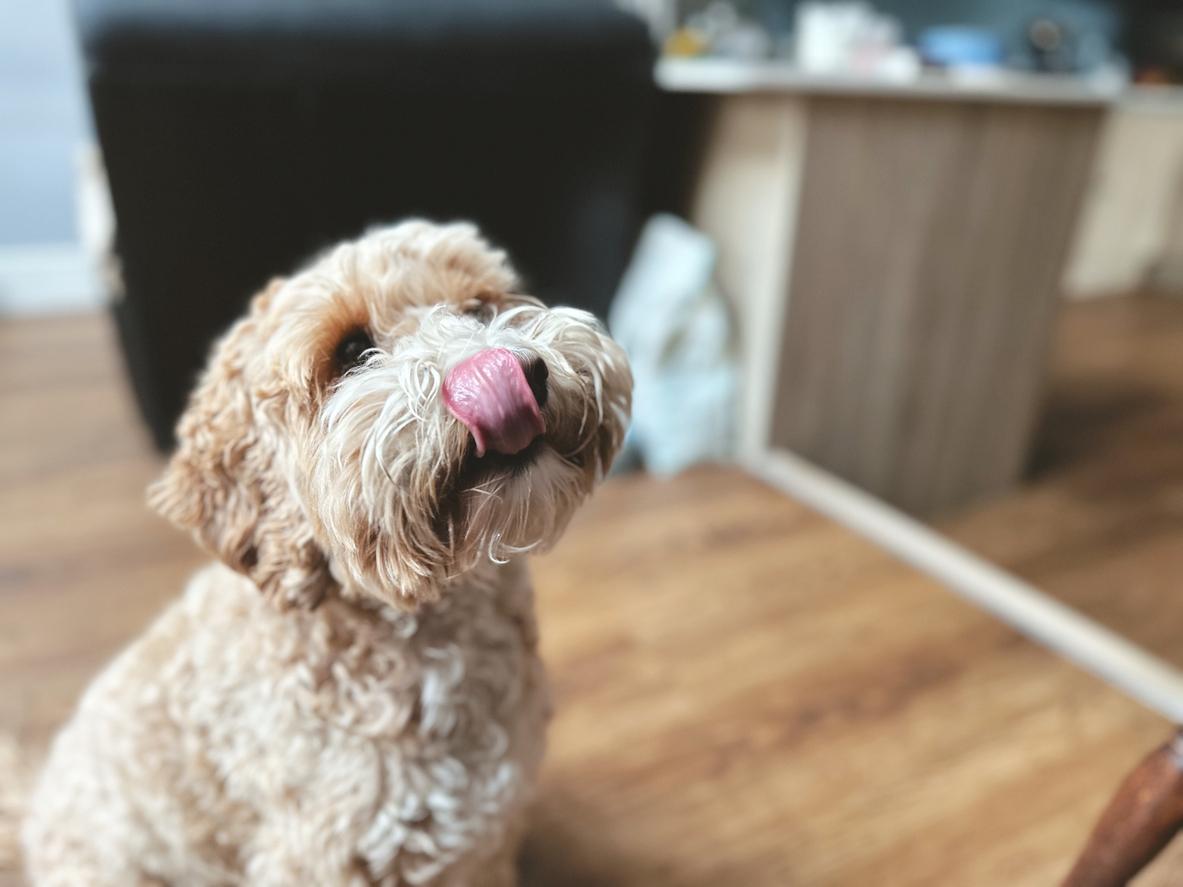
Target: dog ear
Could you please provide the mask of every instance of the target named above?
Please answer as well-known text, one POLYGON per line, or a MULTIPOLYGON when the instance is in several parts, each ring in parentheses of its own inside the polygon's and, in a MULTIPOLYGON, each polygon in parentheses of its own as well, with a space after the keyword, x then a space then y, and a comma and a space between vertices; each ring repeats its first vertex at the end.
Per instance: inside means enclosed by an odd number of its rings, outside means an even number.
POLYGON ((269 386, 252 365, 263 345, 269 303, 283 281, 275 280, 251 302, 251 310, 213 348, 211 359, 177 426, 178 445, 162 477, 149 488, 149 505, 178 526, 192 531, 198 542, 229 566, 252 579, 264 594, 281 606, 316 606, 333 585, 324 553, 314 538, 312 527, 279 467, 282 463, 274 416, 283 413, 283 395, 276 384, 269 386))

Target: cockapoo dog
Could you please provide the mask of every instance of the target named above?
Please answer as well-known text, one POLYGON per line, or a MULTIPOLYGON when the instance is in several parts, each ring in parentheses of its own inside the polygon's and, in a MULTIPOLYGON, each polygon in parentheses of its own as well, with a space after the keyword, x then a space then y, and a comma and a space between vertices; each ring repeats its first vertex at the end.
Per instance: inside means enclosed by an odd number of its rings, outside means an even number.
POLYGON ((503 253, 491 249, 470 225, 414 222, 378 230, 330 252, 292 278, 273 282, 219 343, 178 427, 179 448, 149 496, 154 507, 194 536, 221 561, 198 572, 178 601, 96 679, 54 744, 23 832, 29 871, 36 885, 432 885, 511 884, 526 802, 543 752, 548 705, 529 580, 519 556, 552 544, 620 447, 630 408, 631 378, 624 355, 588 313, 546 307, 522 294, 503 253))

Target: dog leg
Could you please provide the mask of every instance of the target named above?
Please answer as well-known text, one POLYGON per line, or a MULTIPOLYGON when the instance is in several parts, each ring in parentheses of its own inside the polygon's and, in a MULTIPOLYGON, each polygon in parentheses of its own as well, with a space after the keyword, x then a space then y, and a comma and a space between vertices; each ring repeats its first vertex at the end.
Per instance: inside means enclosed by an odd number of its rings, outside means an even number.
POLYGON ((48 841, 41 845, 28 848, 26 864, 30 884, 34 887, 78 887, 83 884, 89 887, 166 887, 166 882, 142 873, 131 859, 122 860, 94 852, 71 842, 61 841, 48 841))
POLYGON ((142 846, 138 852, 133 845, 139 844, 136 830, 114 805, 98 803, 83 790, 75 794, 64 791, 42 807, 34 807, 25 823, 22 838, 26 870, 32 887, 165 887, 166 882, 143 871, 153 854, 142 846), (93 819, 79 819, 80 812, 92 814, 93 819))
POLYGON ((503 842, 493 855, 468 860, 459 868, 448 872, 441 879, 441 887, 515 887, 519 884, 518 859, 527 824, 524 816, 519 816, 507 829, 503 842))

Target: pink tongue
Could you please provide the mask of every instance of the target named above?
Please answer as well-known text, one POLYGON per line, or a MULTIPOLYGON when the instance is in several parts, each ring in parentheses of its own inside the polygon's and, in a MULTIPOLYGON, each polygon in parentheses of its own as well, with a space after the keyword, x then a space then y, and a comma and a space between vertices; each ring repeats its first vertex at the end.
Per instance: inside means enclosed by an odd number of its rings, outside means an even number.
POLYGON ((538 405, 519 362, 512 352, 504 348, 493 348, 480 351, 451 370, 443 384, 443 397, 450 412, 468 428, 474 439, 478 456, 483 456, 487 450, 507 455, 518 453, 544 432, 545 427, 538 405))

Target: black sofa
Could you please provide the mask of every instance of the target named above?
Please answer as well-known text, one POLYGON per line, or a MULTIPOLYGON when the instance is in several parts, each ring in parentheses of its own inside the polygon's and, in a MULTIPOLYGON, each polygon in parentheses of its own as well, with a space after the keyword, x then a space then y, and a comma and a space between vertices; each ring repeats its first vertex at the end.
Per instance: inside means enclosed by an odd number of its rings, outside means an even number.
POLYGON ((604 313, 641 223, 642 165, 653 113, 652 46, 643 23, 609 4, 574 0, 417 0, 413 3, 376 0, 78 0, 77 14, 96 129, 106 163, 117 224, 116 246, 124 287, 114 310, 137 400, 160 448, 172 444, 172 427, 213 337, 239 313, 254 290, 323 247, 378 222, 416 215, 442 220, 471 218, 513 255, 533 292, 548 300, 604 313))

